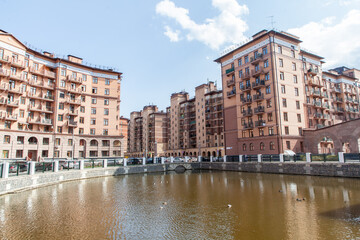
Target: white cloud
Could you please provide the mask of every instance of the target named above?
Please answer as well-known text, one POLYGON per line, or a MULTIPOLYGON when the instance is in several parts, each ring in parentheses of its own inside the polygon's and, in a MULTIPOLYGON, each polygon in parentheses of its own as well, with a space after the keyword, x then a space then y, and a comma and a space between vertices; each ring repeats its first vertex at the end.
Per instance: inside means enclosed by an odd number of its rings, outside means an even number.
POLYGON ((360 10, 351 10, 340 20, 336 21, 333 17, 324 19, 319 22, 311 22, 301 27, 290 29, 287 31, 300 37, 303 42, 301 45, 306 48, 314 51, 324 57, 326 62, 327 62, 326 67, 333 67, 337 65, 347 65, 355 67, 360 65, 360 10))
MULTIPOLYGON (((249 11, 246 5, 241 5, 235 0, 212 0, 212 5, 216 8, 220 10, 220 14, 213 18, 206 19, 205 23, 199 24, 192 20, 189 16, 189 10, 181 7, 177 7, 171 0, 163 0, 156 5, 156 13, 160 15, 168 17, 175 20, 181 27, 181 28, 187 32, 186 37, 188 41, 196 40, 205 44, 211 48, 216 50, 225 43, 237 43, 245 40, 244 32, 248 30, 248 26, 246 23, 241 17, 249 13, 249 11)), ((178 39, 179 39, 179 32, 176 31, 178 39)), ((165 35, 169 35, 165 33, 165 35)))
POLYGON ((165 35, 169 38, 171 42, 178 42, 180 40, 179 37, 180 32, 179 30, 173 31, 169 26, 165 26, 165 30, 167 31, 164 32, 164 36, 165 35))
POLYGON ((348 6, 356 4, 359 4, 360 2, 360 0, 329 0, 325 2, 324 5, 327 6, 335 4, 341 6, 348 6))

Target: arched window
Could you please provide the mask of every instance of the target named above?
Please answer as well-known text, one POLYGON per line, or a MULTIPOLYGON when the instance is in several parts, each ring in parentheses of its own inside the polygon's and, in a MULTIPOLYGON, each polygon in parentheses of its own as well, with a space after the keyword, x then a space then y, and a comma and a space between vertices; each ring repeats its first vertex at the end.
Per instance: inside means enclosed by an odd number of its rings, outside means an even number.
POLYGON ((113 146, 116 147, 120 147, 121 145, 120 141, 119 140, 115 140, 113 143, 113 146))
POLYGON ((84 139, 80 139, 79 144, 81 146, 85 146, 86 145, 86 141, 84 139))
POLYGON ((90 146, 98 146, 98 141, 94 139, 90 141, 90 146))
POLYGON ((30 137, 28 141, 29 144, 36 145, 38 142, 37 138, 35 137, 30 137))
POLYGON ((250 151, 254 151, 254 147, 253 143, 250 143, 249 148, 250 146, 250 151))
POLYGON ((242 150, 245 151, 246 151, 246 144, 244 143, 242 147, 242 150))
POLYGON ((270 142, 270 150, 274 150, 275 149, 275 145, 274 142, 270 142))
POLYGON ((260 150, 265 150, 265 145, 262 141, 260 144, 260 150))

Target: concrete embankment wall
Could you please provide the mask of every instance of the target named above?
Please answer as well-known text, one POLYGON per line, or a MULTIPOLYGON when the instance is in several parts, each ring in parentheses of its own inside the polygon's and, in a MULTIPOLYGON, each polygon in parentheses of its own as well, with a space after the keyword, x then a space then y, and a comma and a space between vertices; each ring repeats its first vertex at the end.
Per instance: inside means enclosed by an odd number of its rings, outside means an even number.
POLYGON ((15 176, 7 178, 0 179, 0 195, 50 185, 68 181, 78 180, 90 178, 109 176, 114 176, 130 174, 136 174, 151 173, 171 171, 179 166, 183 166, 187 169, 229 171, 237 171, 259 173, 288 174, 301 175, 327 176, 344 177, 355 177, 360 178, 360 163, 303 163, 305 162, 288 163, 240 162, 226 162, 228 163, 216 162, 211 163, 205 162, 201 163, 187 163, 144 165, 122 167, 92 168, 81 170, 76 170, 53 172, 39 173, 32 175, 15 176))
POLYGON ((328 162, 324 163, 319 163, 311 162, 313 163, 299 162, 278 163, 274 162, 269 163, 261 162, 229 162, 225 163, 217 162, 210 163, 206 162, 201 162, 201 170, 208 170, 231 171, 237 171, 259 173, 287 174, 300 175, 324 176, 339 177, 355 177, 360 178, 360 163, 332 163, 328 162))

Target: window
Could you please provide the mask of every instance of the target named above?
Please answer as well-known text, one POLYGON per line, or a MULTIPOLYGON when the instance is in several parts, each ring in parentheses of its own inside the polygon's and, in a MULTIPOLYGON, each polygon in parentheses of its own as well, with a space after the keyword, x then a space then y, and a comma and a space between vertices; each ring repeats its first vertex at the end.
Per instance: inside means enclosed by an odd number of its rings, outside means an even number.
POLYGON ((109 109, 105 108, 104 111, 104 115, 109 115, 109 109))
POLYGON ((295 88, 295 96, 299 96, 299 89, 297 88, 295 88))
POLYGON ((280 72, 280 80, 284 80, 284 72, 280 72))
POLYGON ((11 127, 11 122, 9 121, 5 121, 4 126, 5 129, 10 129, 11 127))
POLYGON ((60 92, 59 94, 59 98, 65 98, 65 93, 64 92, 60 92))
POLYGON ((246 136, 246 131, 242 131, 242 138, 245 138, 246 136))
POLYGON ((91 101, 92 104, 96 104, 97 103, 97 99, 96 98, 92 98, 91 101))
POLYGON ((49 145, 49 138, 43 138, 43 145, 49 145))
POLYGON ((18 136, 17 139, 17 144, 24 144, 24 137, 22 136, 18 136))
POLYGON ((93 89, 92 87, 92 92, 93 94, 97 94, 97 88, 95 86, 93 89))
POLYGON ((291 148, 290 141, 286 141, 286 145, 287 149, 290 149, 291 148))
POLYGON ((9 144, 10 142, 10 138, 11 140, 10 135, 5 135, 4 138, 4 142, 5 144, 9 144))
POLYGON ((81 96, 81 101, 84 102, 86 101, 86 97, 85 96, 81 96))
POLYGON ((301 121, 301 114, 297 114, 297 119, 300 124, 301 121))
POLYGON ((281 85, 281 93, 285 94, 286 92, 285 85, 281 85))
POLYGON ((283 113, 284 121, 288 121, 288 113, 286 112, 283 113))
POLYGON ((87 81, 87 75, 83 74, 82 77, 82 81, 87 81))
POLYGON ((269 146, 270 144, 270 150, 275 150, 275 146, 274 142, 270 142, 269 146))
POLYGON ((295 57, 295 51, 293 50, 291 50, 291 55, 294 59, 295 57))
POLYGON ((61 76, 66 76, 66 69, 61 69, 61 76))
POLYGON ((63 110, 64 108, 64 103, 59 103, 59 109, 63 110))
POLYGON ((268 60, 265 60, 264 63, 264 68, 266 68, 270 65, 269 64, 268 60))
POLYGON ((62 133, 62 127, 60 126, 57 127, 57 132, 60 133, 62 133))
POLYGON ((272 107, 272 103, 271 99, 267 99, 266 104, 267 104, 267 108, 271 108, 272 107))
POLYGON ((25 98, 24 97, 20 97, 20 100, 21 104, 25 104, 25 98))
POLYGON ((83 124, 84 122, 84 117, 80 117, 79 120, 79 122, 83 124))
POLYGON ((246 144, 244 143, 242 147, 243 151, 246 151, 246 144))
POLYGON ((260 144, 260 150, 265 150, 265 145, 262 141, 260 144))
POLYGON ((104 105, 109 105, 109 99, 104 99, 104 105))
POLYGON ((96 114, 96 108, 91 108, 91 114, 96 114))
POLYGON ((63 121, 63 115, 60 115, 59 113, 58 117, 58 121, 63 121))
POLYGON ((293 75, 293 79, 294 83, 298 83, 297 76, 298 75, 293 75))
POLYGON ((273 117, 272 113, 268 113, 267 115, 267 119, 269 122, 273 121, 273 117))
POLYGON ((287 101, 284 97, 282 100, 282 104, 284 108, 285 107, 286 109, 287 105, 287 101))
POLYGON ((295 71, 296 71, 296 63, 292 63, 292 70, 295 71))
POLYGON ((249 57, 247 56, 244 57, 245 61, 245 64, 249 62, 249 57))
POLYGON ((60 145, 61 143, 61 139, 60 138, 56 138, 55 141, 55 145, 60 145))
POLYGON ((23 150, 16 150, 16 158, 22 158, 23 156, 23 150))
POLYGON ((242 59, 241 57, 238 61, 238 66, 241 66, 242 64, 242 59))
POLYGON ((98 78, 97 77, 93 77, 92 79, 92 83, 97 84, 98 82, 98 78))
POLYGON ((105 79, 105 85, 110 85, 110 80, 109 79, 105 79))
POLYGON ((79 128, 79 134, 84 134, 84 128, 79 128))
POLYGON ((270 79, 270 75, 271 74, 267 73, 265 75, 265 81, 271 80, 270 79))
POLYGON ((282 47, 278 45, 278 53, 282 54, 282 47))
POLYGON ((250 151, 254 151, 254 147, 253 143, 250 143, 249 145, 250 151))
POLYGON ((299 126, 298 131, 300 136, 304 135, 303 134, 302 128, 300 127, 299 126))
POLYGON ((262 50, 262 54, 265 55, 268 53, 267 47, 264 47, 262 50))
POLYGON ((80 112, 85 113, 85 107, 83 106, 80 107, 80 112))
POLYGON ((289 135, 289 127, 287 126, 285 126, 285 134, 288 135, 289 135))
POLYGON ((103 131, 103 135, 108 135, 108 129, 104 129, 103 131))
POLYGON ((92 124, 90 125, 95 125, 96 123, 96 119, 94 118, 92 118, 90 122, 92 124))
POLYGON ((60 87, 61 87, 65 88, 66 84, 64 80, 61 80, 60 83, 60 87))
POLYGON ((77 73, 76 72, 72 72, 72 78, 75 79, 77 78, 77 73))
POLYGON ((296 101, 296 109, 300 109, 300 102, 298 101, 296 101))
POLYGON ((98 151, 90 151, 90 157, 97 157, 98 155, 98 151))
POLYGON ((90 128, 90 133, 91 135, 95 135, 95 129, 93 127, 91 130, 90 128))
POLYGON ((243 74, 243 71, 241 69, 239 72, 239 78, 242 78, 243 74))
POLYGON ((23 118, 24 116, 24 110, 19 110, 19 116, 23 118))
POLYGON ((283 67, 283 59, 279 59, 279 67, 283 67))
POLYGON ((3 150, 2 158, 9 158, 9 150, 3 150))
POLYGON ((109 95, 110 93, 110 89, 105 89, 105 95, 109 95))
POLYGON ((68 146, 72 146, 73 144, 73 139, 68 139, 68 146))
POLYGON ((104 126, 108 126, 108 121, 109 123, 108 119, 104 119, 104 126))
POLYGON ((67 157, 70 158, 72 157, 72 151, 67 151, 67 157))
POLYGON ((266 86, 266 94, 270 94, 271 92, 271 87, 270 86, 266 86))
POLYGON ((260 128, 259 131, 259 136, 264 136, 264 132, 263 128, 260 128))
POLYGON ((269 136, 274 135, 274 131, 273 127, 270 127, 268 128, 269 136))

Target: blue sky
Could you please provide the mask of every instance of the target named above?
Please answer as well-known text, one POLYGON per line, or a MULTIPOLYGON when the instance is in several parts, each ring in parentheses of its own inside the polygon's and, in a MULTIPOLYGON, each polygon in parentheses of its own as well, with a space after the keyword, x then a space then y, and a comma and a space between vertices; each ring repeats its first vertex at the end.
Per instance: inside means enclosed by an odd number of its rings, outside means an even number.
POLYGON ((242 41, 260 30, 271 28, 269 16, 274 16, 274 28, 295 33, 303 39, 303 46, 325 57, 327 64, 324 68, 340 65, 360 68, 360 0, 304 0, 300 1, 290 0, 261 1, 219 0, 106 0, 99 1, 85 0, 66 0, 56 1, 34 0, 0 0, 1 18, 0 28, 13 34, 22 41, 43 50, 63 55, 70 54, 81 57, 86 61, 98 65, 113 66, 123 73, 121 96, 121 114, 127 117, 131 111, 141 110, 144 105, 156 103, 162 111, 169 105, 171 93, 186 90, 192 95, 194 91, 194 87, 207 81, 218 81, 221 88, 220 66, 213 62, 226 47, 242 41))

